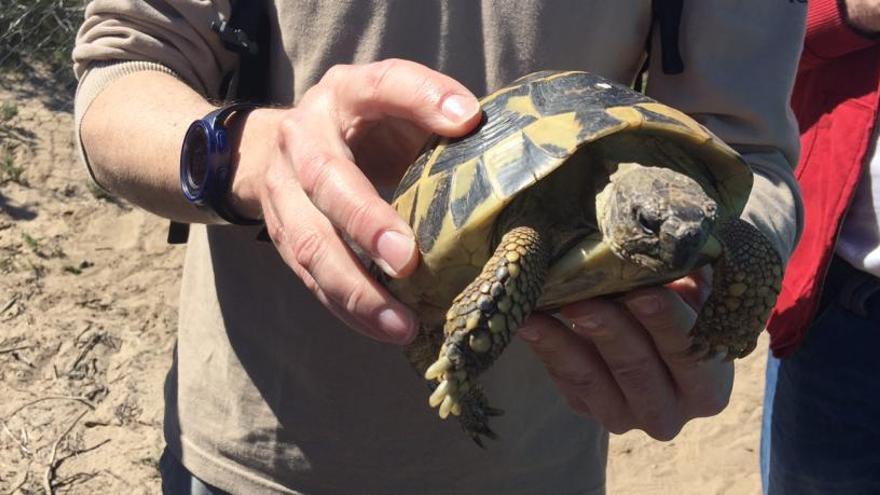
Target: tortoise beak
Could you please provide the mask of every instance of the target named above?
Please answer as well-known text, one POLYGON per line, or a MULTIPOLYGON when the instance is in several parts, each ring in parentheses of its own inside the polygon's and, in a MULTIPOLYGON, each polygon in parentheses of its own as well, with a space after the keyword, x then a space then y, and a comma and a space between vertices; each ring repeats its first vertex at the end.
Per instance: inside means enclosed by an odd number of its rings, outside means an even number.
POLYGON ((680 270, 692 266, 701 258, 706 245, 710 244, 712 220, 708 218, 702 218, 702 222, 676 216, 672 216, 663 221, 655 234, 656 238, 659 243, 659 261, 661 261, 661 270, 680 270))

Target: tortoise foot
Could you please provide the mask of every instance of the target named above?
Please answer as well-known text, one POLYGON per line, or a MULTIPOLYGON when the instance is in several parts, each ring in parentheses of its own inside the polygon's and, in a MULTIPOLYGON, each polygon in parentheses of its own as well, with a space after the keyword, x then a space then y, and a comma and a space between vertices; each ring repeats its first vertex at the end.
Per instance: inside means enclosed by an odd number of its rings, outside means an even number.
POLYGON ((452 415, 461 417, 468 400, 476 394, 482 396, 482 392, 477 389, 475 379, 480 370, 473 366, 475 356, 470 355, 470 348, 461 348, 460 339, 450 338, 441 346, 439 359, 428 367, 423 377, 429 382, 433 390, 428 401, 430 406, 438 409, 438 414, 443 420, 452 415))
POLYGON ((744 357, 755 349, 758 338, 775 304, 782 282, 782 266, 780 258, 770 243, 759 230, 747 222, 737 219, 725 223, 718 232, 723 248, 723 254, 715 265, 713 273, 713 289, 701 312, 696 325, 691 333, 693 341, 691 351, 707 359, 719 357, 726 360, 744 357))

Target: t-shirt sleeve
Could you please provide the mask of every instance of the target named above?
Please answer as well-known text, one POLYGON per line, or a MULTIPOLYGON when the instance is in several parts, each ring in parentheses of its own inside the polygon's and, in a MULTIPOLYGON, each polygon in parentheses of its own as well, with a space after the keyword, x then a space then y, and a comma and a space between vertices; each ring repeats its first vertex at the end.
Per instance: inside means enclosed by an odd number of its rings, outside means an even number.
MULTIPOLYGON (((75 103, 75 125, 78 138, 82 118, 94 99, 111 83, 125 75, 140 71, 159 71, 173 75, 207 98, 219 100, 224 78, 239 64, 237 55, 224 47, 218 35, 211 27, 212 22, 228 19, 231 9, 229 0, 208 1, 158 0, 93 0, 85 9, 84 20, 79 30, 73 52, 74 70, 79 82, 75 103)), ((88 167, 88 158, 80 145, 83 160, 88 167)))
POLYGON ((799 151, 798 128, 789 103, 804 35, 806 5, 798 2, 755 0, 732 2, 721 0, 702 0, 698 2, 685 2, 680 29, 680 49, 685 69, 681 74, 664 74, 660 62, 660 38, 656 32, 652 43, 656 54, 652 59, 647 88, 649 95, 690 115, 743 155, 755 172, 755 184, 743 215, 768 237, 784 260, 788 259, 797 242, 803 220, 803 207, 794 173, 799 151))
POLYGON ((237 56, 226 48, 211 27, 212 22, 228 18, 230 10, 229 1, 214 2, 170 0, 166 1, 96 0, 87 6, 83 23, 78 33, 73 55, 75 73, 82 80, 90 68, 110 66, 115 62, 137 61, 165 67, 207 97, 217 97, 223 77, 236 66, 237 56))

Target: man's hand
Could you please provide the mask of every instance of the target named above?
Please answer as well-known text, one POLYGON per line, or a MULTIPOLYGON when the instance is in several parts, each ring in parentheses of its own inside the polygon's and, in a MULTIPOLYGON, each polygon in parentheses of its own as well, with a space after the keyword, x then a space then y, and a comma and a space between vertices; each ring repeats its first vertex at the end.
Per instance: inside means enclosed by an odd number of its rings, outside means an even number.
MULTIPOLYGON (((367 65, 334 67, 290 110, 258 110, 250 119, 275 119, 275 148, 262 169, 252 167, 237 174, 232 190, 243 215, 264 216, 269 233, 282 257, 323 304, 354 329, 379 340, 404 344, 415 335, 416 316, 371 278, 347 244, 349 239, 392 277, 408 276, 418 263, 418 253, 411 229, 377 192, 372 183, 393 186, 431 132, 453 137, 465 134, 479 122, 479 102, 465 87, 448 77, 410 61, 388 60, 367 65)), ((262 146, 267 136, 249 136, 246 124, 239 155, 246 157, 249 146, 262 146)))
POLYGON ((872 33, 880 33, 880 0, 845 0, 846 11, 848 20, 852 26, 862 31, 872 33))
POLYGON ((688 335, 709 292, 711 271, 705 268, 664 287, 635 290, 624 296, 620 302, 600 299, 582 301, 563 308, 561 314, 572 322, 571 328, 546 314, 534 314, 518 332, 544 363, 558 388, 572 408, 581 415, 596 419, 614 434, 634 429, 641 429, 656 439, 669 440, 676 436, 686 422, 692 418, 715 415, 726 407, 732 387, 734 371, 733 364, 715 359, 703 361, 688 352, 690 340, 688 335))
MULTIPOLYGON (((236 170, 228 199, 238 214, 252 218, 265 217, 269 233, 283 258, 323 304, 351 326, 376 339, 404 344, 414 336, 415 316, 369 276, 345 240, 350 240, 392 277, 408 276, 419 261, 411 227, 378 195, 373 183, 388 188, 395 185, 431 132, 453 137, 468 133, 480 121, 479 101, 459 82, 416 63, 397 59, 357 66, 335 66, 290 109, 262 108, 230 121, 236 150, 236 170)), ((179 184, 180 144, 190 123, 216 108, 176 77, 157 71, 139 71, 117 79, 98 95, 83 116, 81 135, 96 179, 113 193, 163 217, 184 222, 210 222, 213 218, 184 200, 179 184)))

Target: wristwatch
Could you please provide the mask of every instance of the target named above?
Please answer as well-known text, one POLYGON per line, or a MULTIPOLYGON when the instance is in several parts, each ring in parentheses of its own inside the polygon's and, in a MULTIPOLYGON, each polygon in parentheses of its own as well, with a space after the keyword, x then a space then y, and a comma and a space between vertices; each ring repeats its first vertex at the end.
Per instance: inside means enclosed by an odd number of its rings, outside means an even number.
POLYGON ((184 196, 188 202, 212 213, 215 218, 236 225, 262 225, 262 220, 246 218, 235 212, 227 201, 233 174, 233 168, 229 138, 226 126, 228 120, 238 114, 243 114, 257 107, 251 104, 239 103, 222 107, 207 114, 204 118, 194 121, 187 130, 181 149, 180 168, 180 185, 184 196))

